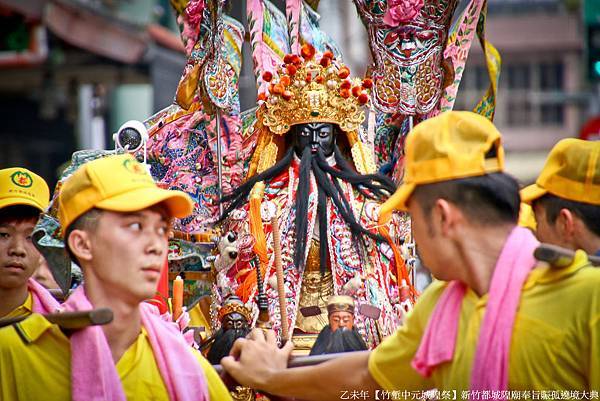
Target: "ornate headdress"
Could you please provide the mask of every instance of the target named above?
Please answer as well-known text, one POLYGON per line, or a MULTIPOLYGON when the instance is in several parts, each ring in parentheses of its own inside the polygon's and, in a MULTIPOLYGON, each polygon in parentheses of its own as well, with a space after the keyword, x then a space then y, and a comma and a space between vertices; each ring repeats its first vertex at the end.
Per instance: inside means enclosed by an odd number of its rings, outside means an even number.
POLYGON ((365 92, 373 86, 371 80, 349 79, 350 71, 347 67, 336 62, 332 52, 326 51, 317 62, 314 56, 314 47, 305 44, 302 49, 303 63, 298 55, 289 55, 284 58, 284 67, 280 72, 279 77, 273 77, 270 72, 263 73, 263 79, 270 83, 268 96, 264 95, 258 98, 266 100, 265 105, 266 110, 263 116, 263 124, 269 128, 271 132, 280 135, 287 133, 293 125, 314 122, 325 122, 338 124, 344 132, 353 132, 358 130, 365 117, 361 106, 368 102, 370 96, 365 92))
POLYGON ((363 107, 370 101, 369 91, 374 83, 369 79, 350 79, 350 69, 336 60, 332 52, 328 51, 317 57, 314 47, 308 43, 302 46, 300 55, 287 54, 284 58, 284 63, 274 74, 266 70, 262 77, 264 81, 269 82, 268 93, 259 93, 258 99, 261 104, 257 112, 258 118, 256 129, 260 131, 256 150, 250 166, 249 176, 271 167, 275 162, 278 151, 275 136, 284 136, 294 125, 315 122, 337 124, 347 135, 356 168, 361 174, 374 173, 375 167, 371 155, 360 141, 358 132, 365 117, 363 107))
POLYGON ((328 299, 327 308, 328 314, 335 312, 343 312, 354 313, 355 306, 353 298, 349 296, 345 295, 335 295, 337 296, 332 296, 328 299))
POLYGON ((219 322, 223 321, 224 317, 232 313, 238 313, 244 317, 250 325, 252 321, 252 316, 251 312, 236 295, 232 295, 225 301, 223 305, 219 310, 218 314, 218 318, 219 322))

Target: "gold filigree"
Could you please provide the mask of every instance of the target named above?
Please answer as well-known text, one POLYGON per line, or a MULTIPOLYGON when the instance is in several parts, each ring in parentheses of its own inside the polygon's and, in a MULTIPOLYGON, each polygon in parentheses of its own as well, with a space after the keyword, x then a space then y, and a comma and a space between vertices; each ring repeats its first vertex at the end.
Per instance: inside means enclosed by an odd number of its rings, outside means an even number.
POLYGON ((253 401, 257 398, 256 397, 255 393, 251 388, 239 386, 236 386, 234 390, 230 390, 230 392, 231 396, 234 401, 253 401))
POLYGON ((218 321, 222 321, 225 316, 232 313, 239 313, 245 318, 247 322, 252 322, 252 316, 250 310, 242 304, 238 303, 227 303, 219 309, 218 316, 218 321))
POLYGON ((358 141, 351 147, 351 152, 357 171, 361 174, 372 174, 376 172, 376 167, 370 152, 365 147, 362 142, 358 141))
POLYGON ((357 131, 366 116, 361 106, 368 102, 367 90, 371 86, 358 79, 349 80, 349 69, 335 60, 324 55, 319 62, 311 57, 300 63, 290 62, 278 71, 278 76, 269 77, 269 95, 265 97, 263 106, 265 110, 262 121, 274 134, 282 135, 288 132, 293 125, 318 122, 337 124, 344 132, 357 131))

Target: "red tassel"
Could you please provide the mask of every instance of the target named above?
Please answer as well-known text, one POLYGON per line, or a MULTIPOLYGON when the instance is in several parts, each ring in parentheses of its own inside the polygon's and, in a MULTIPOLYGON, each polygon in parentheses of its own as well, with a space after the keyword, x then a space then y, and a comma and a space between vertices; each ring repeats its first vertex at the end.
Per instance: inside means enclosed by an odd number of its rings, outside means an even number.
POLYGON ((161 314, 165 313, 169 310, 167 301, 169 293, 168 286, 168 261, 166 258, 161 274, 158 284, 157 289, 156 295, 152 299, 148 301, 158 307, 161 314))

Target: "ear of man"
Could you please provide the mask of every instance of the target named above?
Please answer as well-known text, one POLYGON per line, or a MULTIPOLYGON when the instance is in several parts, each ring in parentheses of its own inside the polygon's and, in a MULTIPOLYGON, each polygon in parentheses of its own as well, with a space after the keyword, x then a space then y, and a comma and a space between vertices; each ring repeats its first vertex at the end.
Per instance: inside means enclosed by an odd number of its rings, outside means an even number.
POLYGON ((576 234, 576 226, 575 217, 573 213, 568 209, 562 208, 559 212, 555 223, 562 237, 569 241, 573 240, 573 239, 576 234))
POLYGON ((92 243, 90 234, 88 231, 80 229, 75 229, 70 232, 67 240, 69 249, 78 262, 92 260, 92 243))
POLYGON ((460 228, 460 223, 464 220, 464 216, 461 210, 454 204, 442 198, 438 198, 435 202, 432 215, 432 219, 437 221, 433 222, 434 233, 437 232, 441 233, 444 237, 448 237, 452 238, 459 234, 460 228))

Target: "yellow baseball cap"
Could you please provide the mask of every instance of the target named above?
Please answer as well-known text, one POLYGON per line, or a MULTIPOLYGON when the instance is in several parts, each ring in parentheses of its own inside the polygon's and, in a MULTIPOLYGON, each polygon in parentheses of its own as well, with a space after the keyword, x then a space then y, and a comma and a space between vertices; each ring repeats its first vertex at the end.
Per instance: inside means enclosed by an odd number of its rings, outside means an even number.
POLYGON ((63 231, 76 219, 86 212, 94 208, 118 212, 134 212, 161 203, 166 205, 172 217, 182 218, 188 216, 193 211, 193 202, 185 192, 161 189, 157 186, 145 166, 140 163, 132 156, 127 154, 106 157, 88 162, 75 171, 64 183, 59 194, 59 218, 63 231))
POLYGON ((50 195, 49 187, 43 178, 29 170, 21 167, 14 167, 0 170, 0 208, 11 206, 20 205, 30 206, 43 211, 48 207, 50 195))
POLYGON ((404 182, 390 198, 381 206, 379 222, 384 225, 391 217, 393 210, 407 211, 406 202, 413 192, 416 186, 469 177, 480 176, 504 170, 504 151, 501 145, 501 135, 494 125, 486 118, 476 113, 465 111, 449 111, 419 123, 407 136, 405 148, 405 169, 404 182))
POLYGON ((551 151, 541 172, 535 183, 521 190, 522 201, 529 203, 548 193, 569 200, 591 204, 600 205, 600 141, 588 141, 572 138, 568 138, 558 142, 551 151))
POLYGON ((534 232, 537 228, 537 224, 534 213, 532 207, 528 204, 521 202, 520 205, 520 209, 518 221, 518 225, 522 227, 528 228, 534 232))

